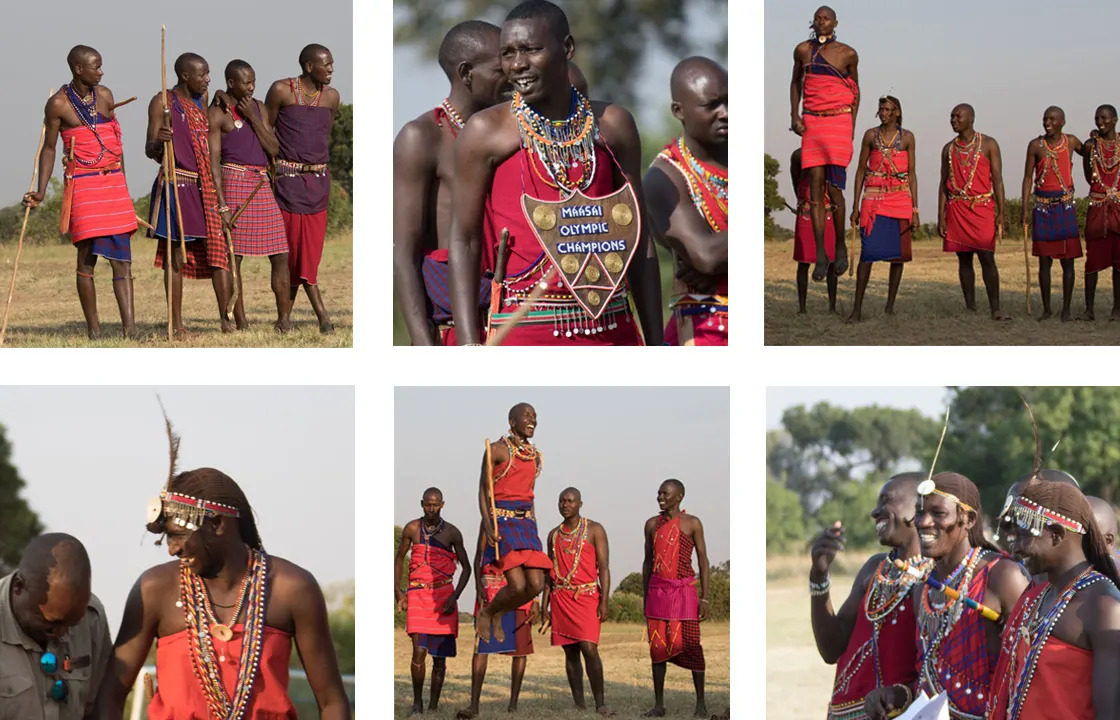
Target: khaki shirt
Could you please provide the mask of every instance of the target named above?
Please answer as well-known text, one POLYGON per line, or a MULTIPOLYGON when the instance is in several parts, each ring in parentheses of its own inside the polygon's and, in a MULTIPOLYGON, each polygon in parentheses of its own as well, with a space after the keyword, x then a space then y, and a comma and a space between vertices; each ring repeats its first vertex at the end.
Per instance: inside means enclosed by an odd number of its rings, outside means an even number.
POLYGON ((27 635, 17 622, 11 606, 10 593, 12 574, 0 579, 0 720, 81 720, 87 712, 92 712, 95 697, 112 652, 111 640, 103 606, 95 596, 91 596, 85 617, 62 638, 50 640, 45 649, 27 635), (59 657, 59 669, 55 676, 46 676, 38 665, 44 651, 54 652, 59 657), (68 697, 61 702, 50 699, 48 690, 56 678, 64 679, 68 687, 68 697), (75 666, 69 672, 62 669, 62 661, 67 654, 75 666))

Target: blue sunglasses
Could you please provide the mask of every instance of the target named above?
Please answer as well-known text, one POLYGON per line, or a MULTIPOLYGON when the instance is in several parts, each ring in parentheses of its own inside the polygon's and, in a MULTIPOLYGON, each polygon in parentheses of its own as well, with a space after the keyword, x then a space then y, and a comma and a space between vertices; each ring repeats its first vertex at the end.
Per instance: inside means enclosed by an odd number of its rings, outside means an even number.
MULTIPOLYGON (((51 652, 46 652, 41 655, 39 666, 42 672, 48 676, 53 676, 59 671, 59 660, 55 653, 51 652)), ((48 694, 51 699, 60 702, 66 699, 68 695, 68 686, 65 680, 61 678, 56 678, 51 685, 48 694)))

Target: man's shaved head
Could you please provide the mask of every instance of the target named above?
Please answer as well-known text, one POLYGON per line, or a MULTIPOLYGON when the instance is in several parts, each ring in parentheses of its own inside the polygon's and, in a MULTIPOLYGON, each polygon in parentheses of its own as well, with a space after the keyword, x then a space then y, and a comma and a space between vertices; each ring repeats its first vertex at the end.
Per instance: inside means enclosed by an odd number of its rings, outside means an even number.
POLYGON ((680 61, 673 70, 670 79, 670 88, 672 100, 679 103, 686 92, 691 91, 696 84, 704 82, 713 77, 720 79, 726 84, 727 72, 725 68, 711 59, 700 56, 692 56, 680 61))
POLYGON ((206 64, 205 58, 193 52, 188 52, 180 55, 176 60, 174 64, 174 72, 180 77, 192 66, 196 64, 206 64))
POLYGON ((578 502, 582 500, 581 492, 577 488, 573 487, 568 487, 561 491, 560 495, 561 497, 566 494, 573 494, 578 502))
POLYGON ((439 488, 435 487, 430 487, 423 492, 422 499, 426 500, 429 497, 433 496, 437 498, 441 501, 443 500, 443 496, 442 492, 439 488))
POLYGON ((529 403, 522 402, 517 404, 510 409, 508 417, 511 422, 513 421, 516 415, 526 409, 534 409, 529 403))
POLYGON ((88 594, 91 580, 91 568, 88 554, 82 543, 72 536, 61 533, 48 533, 32 539, 24 549, 18 568, 19 573, 27 582, 39 602, 45 601, 48 589, 61 589, 88 594))
POLYGON ((68 68, 72 69, 87 62, 88 60, 101 55, 94 48, 83 45, 75 45, 69 52, 67 56, 67 62, 68 68))
POLYGON ((253 69, 248 62, 240 59, 234 59, 228 63, 225 69, 225 77, 227 81, 233 78, 239 71, 248 71, 253 72, 253 69))
POLYGON ((1044 111, 1044 115, 1049 114, 1053 112, 1058 114, 1063 122, 1065 121, 1065 114, 1063 109, 1057 106, 1050 106, 1044 111))
POLYGON ((685 488, 684 484, 680 481, 676 479, 671 478, 666 480, 662 483, 662 486, 668 485, 676 488, 683 498, 685 492, 685 488))
POLYGON ((438 62, 448 79, 453 81, 456 76, 458 66, 464 62, 474 63, 479 55, 491 47, 497 47, 497 42, 500 35, 500 28, 484 21, 472 20, 457 24, 449 30, 441 43, 438 53, 438 62))
POLYGON ((928 478, 927 474, 915 471, 896 474, 889 479, 886 484, 899 489, 916 494, 917 485, 928 478))
POLYGON ((1117 532, 1117 519, 1114 506, 1101 498, 1094 496, 1085 496, 1093 512, 1094 518, 1102 535, 1104 536, 1110 552, 1115 552, 1115 540, 1117 532))
POLYGON ((975 120, 975 112, 974 107, 967 103, 961 103, 954 107, 954 112, 961 110, 966 112, 971 119, 975 120))
POLYGON ((834 19, 836 18, 836 13, 831 7, 827 6, 820 6, 814 14, 815 15, 823 11, 827 13, 834 19))
POLYGON ((1109 104, 1103 104, 1098 107, 1096 112, 1101 112, 1102 110, 1106 110, 1110 112, 1113 117, 1117 117, 1117 113, 1116 109, 1113 105, 1109 104))
POLYGON ((561 43, 570 33, 569 23, 565 13, 559 6, 547 0, 526 0, 513 8, 506 16, 505 22, 527 19, 542 19, 547 23, 556 40, 561 43))
POLYGON ((320 44, 311 43, 305 46, 302 50, 299 56, 299 62, 302 68, 309 63, 313 62, 321 54, 330 54, 329 49, 320 44))

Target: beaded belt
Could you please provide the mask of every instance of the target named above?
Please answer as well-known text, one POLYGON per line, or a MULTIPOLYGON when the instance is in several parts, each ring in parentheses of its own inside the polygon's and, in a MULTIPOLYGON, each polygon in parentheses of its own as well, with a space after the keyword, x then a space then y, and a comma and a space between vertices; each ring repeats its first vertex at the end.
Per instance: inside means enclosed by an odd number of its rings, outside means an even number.
POLYGON ((582 595, 587 595, 598 589, 599 585, 594 581, 589 583, 579 584, 573 584, 566 582, 559 582, 554 585, 553 591, 560 590, 568 590, 573 592, 575 597, 578 598, 582 595))
POLYGON ((1108 202, 1120 202, 1120 191, 1114 190, 1110 190, 1104 193, 1100 193, 1091 191, 1089 194, 1089 204, 1092 206, 1096 206, 1108 202))
POLYGON ((903 172, 889 173, 881 171, 868 171, 867 175, 871 177, 885 177, 894 178, 902 180, 908 180, 908 172, 903 172))
POLYGON ((120 163, 114 163, 114 164, 101 169, 91 170, 78 174, 67 175, 66 177, 70 179, 106 175, 120 172, 122 168, 120 163))
POLYGON ((425 583, 417 581, 410 581, 408 585, 408 589, 436 589, 451 584, 451 578, 443 578, 445 579, 438 580, 433 583, 425 583))
POLYGON ((262 166, 251 166, 228 162, 221 163, 221 167, 236 170, 245 173, 256 173, 262 175, 267 175, 267 169, 262 166))
POLYGON ((303 174, 325 175, 324 171, 328 169, 328 164, 308 164, 289 161, 277 158, 275 162, 278 169, 283 169, 288 172, 281 173, 285 176, 293 176, 303 174))
POLYGON ((518 518, 533 519, 534 517, 532 510, 512 510, 501 508, 497 508, 495 510, 497 517, 512 518, 518 518))
MULTIPOLYGON (((199 181, 199 176, 198 172, 191 171, 176 167, 175 172, 176 182, 186 180, 197 184, 199 181)), ((162 177, 166 177, 163 169, 161 166, 160 175, 162 177)))
POLYGON ((1036 205, 1050 206, 1059 204, 1072 205, 1074 194, 1070 192, 1057 197, 1048 198, 1039 196, 1036 192, 1034 196, 1036 205))
POLYGON ((893 188, 888 188, 877 186, 864 186, 864 195, 883 195, 893 193, 910 193, 910 188, 908 184, 893 188))
POLYGON ((992 197, 992 192, 977 195, 957 194, 948 194, 947 199, 949 202, 958 201, 970 203, 970 207, 975 208, 976 205, 980 203, 990 201, 992 197))
POLYGON ((815 116, 832 116, 852 113, 853 109, 851 106, 846 106, 841 108, 816 111, 805 109, 803 109, 803 114, 815 116))
MULTIPOLYGON (((552 325, 554 337, 563 336, 569 338, 580 335, 588 336, 616 329, 621 317, 627 323, 632 322, 626 289, 620 288, 607 302, 606 308, 597 320, 588 315, 575 299, 568 295, 543 295, 533 303, 533 309, 520 321, 520 325, 552 325)), ((529 290, 503 298, 502 305, 505 311, 490 314, 490 327, 495 328, 506 323, 524 301, 529 290)))

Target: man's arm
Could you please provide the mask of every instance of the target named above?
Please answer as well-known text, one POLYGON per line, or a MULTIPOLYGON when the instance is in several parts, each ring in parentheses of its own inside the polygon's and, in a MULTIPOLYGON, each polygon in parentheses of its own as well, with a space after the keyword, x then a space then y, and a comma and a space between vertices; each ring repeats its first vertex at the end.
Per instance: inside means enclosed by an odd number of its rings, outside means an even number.
POLYGON ((655 162, 647 171, 643 180, 646 193, 649 218, 653 229, 653 237, 682 257, 695 270, 706 275, 727 274, 727 232, 714 232, 693 205, 690 198, 686 203, 687 191, 680 188, 678 179, 664 170, 660 162, 655 162))
MULTIPOLYGON (((227 207, 222 180, 221 158, 222 152, 221 147, 224 122, 226 114, 219 106, 209 106, 208 111, 209 129, 208 140, 211 169, 215 181, 214 187, 219 207, 227 207)), ((232 216, 231 211, 219 212, 224 226, 228 226, 232 216)))
MULTIPOLYGON (((550 599, 552 588, 553 580, 551 572, 546 572, 546 580, 542 594, 541 601, 541 633, 550 623, 551 617, 549 612, 550 606, 550 599)), ((545 550, 549 560, 554 562, 554 538, 558 528, 553 528, 549 533, 547 537, 545 550)))
POLYGON ((452 312, 459 344, 477 344, 480 337, 478 305, 478 285, 481 273, 483 213, 486 193, 493 177, 492 151, 488 139, 495 129, 484 111, 472 116, 461 131, 454 145, 454 164, 452 190, 452 216, 449 255, 452 312))
POLYGON ((858 115, 861 99, 861 94, 859 86, 858 69, 858 54, 854 49, 849 47, 851 51, 848 67, 848 73, 855 87, 855 95, 852 109, 853 131, 853 139, 855 130, 855 122, 858 115))
POLYGON ((706 550, 706 542, 704 538, 702 523, 698 517, 693 516, 693 530, 692 534, 695 547, 700 578, 700 599, 701 603, 699 620, 706 620, 709 610, 710 566, 706 550))
POLYGON ((1029 207, 1028 203, 1031 191, 1032 179, 1033 172, 1035 165, 1035 151, 1036 142, 1033 141, 1028 144, 1026 155, 1025 166, 1021 188, 1022 192, 1021 200, 1022 204, 1022 220, 1024 227, 1029 225, 1028 217, 1029 207))
POLYGON ((799 136, 803 134, 805 128, 800 115, 800 109, 802 90, 802 83, 804 72, 804 61, 801 55, 802 44, 795 46, 793 69, 790 87, 790 128, 799 136))
POLYGON ((854 184, 854 189, 852 197, 852 209, 850 217, 850 223, 854 225, 859 223, 860 213, 860 200, 866 175, 867 163, 871 146, 871 142, 875 132, 875 129, 869 129, 862 138, 860 148, 860 152, 854 184))
MULTIPOLYGON (((1002 161, 1000 149, 997 141, 990 137, 985 139, 990 143, 990 153, 989 158, 992 186, 996 203, 997 221, 997 232, 1003 227, 1005 208, 1005 191, 1002 176, 1002 161)), ((1025 205, 1023 210, 1025 218, 1025 205)))
POLYGON ((600 597, 598 615, 600 622, 605 622, 609 617, 610 574, 609 565, 609 552, 607 535, 601 523, 594 523, 591 529, 591 533, 596 552, 596 558, 600 588, 600 597))
POLYGON ((908 157, 909 163, 908 176, 912 202, 912 224, 915 228, 919 225, 918 192, 918 172, 916 167, 917 161, 916 138, 912 132, 907 131, 909 142, 909 153, 908 157))
POLYGON ((238 111, 245 119, 253 130, 267 156, 272 159, 278 154, 279 146, 272 124, 268 120, 267 113, 263 105, 258 101, 252 98, 247 98, 239 102, 237 107, 238 111))
POLYGON ((309 572, 293 565, 288 570, 293 576, 283 585, 289 585, 287 597, 292 598, 292 617, 296 648, 323 720, 350 720, 351 714, 336 656, 324 597, 316 580, 309 572))
POLYGON ((1098 720, 1120 717, 1120 685, 1115 681, 1120 672, 1120 603, 1115 590, 1102 591, 1086 599, 1085 627, 1092 653, 1092 699, 1094 718, 1098 720))
POLYGON ((286 94, 287 84, 282 80, 278 80, 273 83, 266 94, 265 105, 265 109, 270 126, 275 127, 279 112, 283 104, 283 100, 286 94))
POLYGON ((54 167, 56 155, 56 147, 61 125, 61 114, 66 102, 59 94, 50 97, 44 107, 44 123, 43 146, 39 157, 38 174, 38 189, 33 193, 29 193, 24 196, 24 204, 34 208, 44 199, 54 167))
POLYGON ((411 537, 415 521, 411 521, 404 526, 394 562, 394 594, 396 606, 399 611, 407 610, 407 593, 401 590, 401 582, 403 574, 405 557, 413 543, 411 537))
POLYGON ((1085 147, 1081 141, 1075 136, 1071 134, 1066 134, 1071 152, 1075 152, 1084 157, 1086 153, 1085 147))
POLYGON ((145 147, 145 155, 158 163, 162 162, 163 157, 164 143, 172 139, 172 131, 170 127, 166 126, 164 120, 162 94, 158 92, 149 103, 148 112, 148 122, 145 147))
POLYGON ((648 587, 653 567, 653 547, 654 535, 656 524, 656 516, 647 520, 644 530, 644 556, 642 570, 643 598, 648 595, 648 587))
POLYGON ((1086 150, 1083 154, 1082 161, 1084 176, 1088 185, 1093 185, 1092 170, 1092 155, 1096 140, 1090 137, 1085 143, 1086 150))
POLYGON ((413 121, 403 127, 395 140, 393 150, 393 249, 394 279, 399 305, 414 346, 437 344, 436 331, 428 316, 426 295, 421 270, 424 250, 425 207, 433 195, 432 189, 436 179, 435 150, 438 146, 437 139, 413 121))
POLYGON ((825 663, 835 664, 848 646, 854 626, 861 608, 863 595, 871 576, 884 556, 881 552, 870 557, 857 574, 847 597, 838 610, 834 611, 830 594, 814 596, 810 598, 812 630, 818 651, 825 663))
POLYGON ((158 619, 157 610, 159 599, 155 591, 155 583, 150 581, 157 568, 148 571, 137 580, 129 594, 114 647, 113 656, 106 670, 98 692, 95 717, 101 720, 120 720, 123 714, 124 703, 147 656, 155 637, 158 619))
POLYGON ((83 720, 96 720, 95 712, 96 692, 104 679, 112 654, 113 646, 104 609, 98 602, 97 608, 96 619, 91 629, 91 671, 89 683, 90 693, 86 704, 83 720))
POLYGON ((466 552, 463 539, 461 533, 458 528, 454 528, 454 534, 451 540, 452 546, 452 550, 456 553, 459 564, 462 569, 460 573, 460 577, 453 596, 448 606, 453 606, 458 600, 468 584, 472 574, 472 569, 469 558, 466 552))
POLYGON ((643 218, 639 243, 626 274, 627 280, 634 297, 646 345, 658 346, 663 344, 663 312, 661 296, 660 269, 653 240, 650 236, 648 218, 641 180, 641 146, 637 127, 630 113, 619 105, 609 105, 604 109, 600 122, 600 130, 605 140, 611 147, 625 180, 631 184, 639 206, 639 213, 643 218))
POLYGON ((952 151, 951 146, 953 141, 949 142, 944 147, 941 153, 940 164, 940 175, 938 191, 938 233, 943 239, 947 237, 946 215, 947 203, 947 186, 949 170, 949 156, 952 151))

